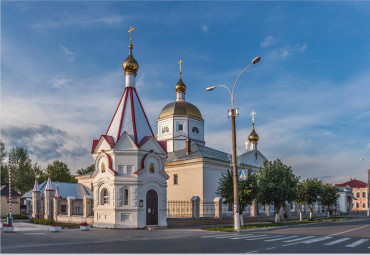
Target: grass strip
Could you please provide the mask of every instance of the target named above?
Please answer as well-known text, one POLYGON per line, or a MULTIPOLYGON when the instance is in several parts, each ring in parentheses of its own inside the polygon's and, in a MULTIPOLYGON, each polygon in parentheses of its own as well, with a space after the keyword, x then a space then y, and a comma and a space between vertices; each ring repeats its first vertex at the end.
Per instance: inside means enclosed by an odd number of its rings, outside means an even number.
MULTIPOLYGON (((315 223, 333 221, 340 221, 344 219, 351 218, 349 217, 334 217, 336 218, 322 219, 309 219, 301 222, 299 221, 293 221, 274 223, 276 222, 268 223, 262 223, 250 224, 243 226, 240 227, 241 230, 249 229, 268 228, 285 226, 302 225, 310 223, 315 223)), ((234 232, 234 226, 222 226, 218 227, 206 227, 202 228, 202 230, 213 231, 230 232, 234 232)))

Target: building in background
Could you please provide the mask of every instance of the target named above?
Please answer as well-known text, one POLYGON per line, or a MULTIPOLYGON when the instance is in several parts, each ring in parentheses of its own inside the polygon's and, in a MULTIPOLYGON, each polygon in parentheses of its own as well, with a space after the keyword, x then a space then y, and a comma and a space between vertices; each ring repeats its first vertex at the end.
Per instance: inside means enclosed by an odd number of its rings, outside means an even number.
MULTIPOLYGON (((9 212, 9 187, 8 185, 4 185, 0 187, 1 193, 1 217, 6 217, 9 212)), ((12 205, 12 215, 19 215, 20 213, 20 207, 21 199, 20 201, 21 196, 20 194, 15 191, 16 190, 11 189, 12 205)))
POLYGON ((348 186, 353 189, 352 190, 353 195, 352 206, 352 210, 358 212, 363 211, 367 211, 369 206, 369 200, 368 202, 369 193, 368 195, 369 190, 369 186, 366 183, 359 180, 353 179, 352 181, 352 179, 349 181, 341 184, 337 184, 334 186, 339 187, 344 187, 348 186))

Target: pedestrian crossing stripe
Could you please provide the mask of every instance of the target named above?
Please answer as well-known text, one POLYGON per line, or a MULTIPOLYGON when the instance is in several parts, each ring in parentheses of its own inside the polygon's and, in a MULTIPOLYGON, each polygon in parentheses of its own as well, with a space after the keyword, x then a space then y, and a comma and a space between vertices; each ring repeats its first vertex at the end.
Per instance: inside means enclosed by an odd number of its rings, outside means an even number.
MULTIPOLYGON (((231 234, 226 234, 216 235, 202 236, 202 238, 232 239, 234 240, 243 239, 246 241, 259 240, 266 239, 265 242, 281 241, 287 244, 281 246, 288 246, 300 243, 309 244, 323 241, 334 238, 331 236, 323 236, 319 237, 313 236, 306 236, 302 237, 296 236, 285 236, 273 234, 272 235, 252 234, 244 234, 235 233, 231 234), (290 240, 284 240, 288 238, 290 240)), ((328 246, 339 244, 347 241, 353 238, 346 237, 321 244, 328 246)), ((360 239, 352 243, 345 245, 345 247, 353 248, 358 246, 370 240, 368 239, 360 239)), ((370 249, 370 246, 367 248, 370 249)))
POLYGON ((351 244, 345 246, 348 247, 354 247, 359 245, 369 240, 370 239, 361 239, 351 244))
POLYGON ((339 239, 328 243, 323 244, 326 245, 332 245, 342 242, 346 241, 352 238, 341 238, 343 239, 339 239))
POLYGON ((287 242, 287 243, 299 241, 311 238, 315 238, 317 236, 305 236, 307 237, 296 238, 298 239, 286 240, 282 242, 287 242))
POLYGON ((265 240, 265 242, 269 242, 281 240, 287 239, 295 237, 299 237, 297 236, 289 236, 287 237, 277 238, 273 239, 265 240))
POLYGON ((317 242, 333 238, 333 237, 328 236, 324 236, 324 237, 317 238, 305 241, 304 241, 301 243, 310 244, 316 242, 317 242))

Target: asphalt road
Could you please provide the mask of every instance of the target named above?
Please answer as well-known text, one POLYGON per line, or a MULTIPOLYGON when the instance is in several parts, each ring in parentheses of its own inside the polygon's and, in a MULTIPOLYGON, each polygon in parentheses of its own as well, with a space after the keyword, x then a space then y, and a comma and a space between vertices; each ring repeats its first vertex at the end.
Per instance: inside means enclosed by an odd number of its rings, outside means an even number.
POLYGON ((13 233, 1 233, 1 253, 370 253, 370 218, 361 218, 338 222, 313 224, 301 226, 263 231, 232 233, 203 231, 198 228, 178 228, 155 230, 115 230, 94 228, 89 231, 81 231, 77 229, 64 229, 58 233, 51 233, 44 229, 39 229, 35 231, 21 231, 13 233))

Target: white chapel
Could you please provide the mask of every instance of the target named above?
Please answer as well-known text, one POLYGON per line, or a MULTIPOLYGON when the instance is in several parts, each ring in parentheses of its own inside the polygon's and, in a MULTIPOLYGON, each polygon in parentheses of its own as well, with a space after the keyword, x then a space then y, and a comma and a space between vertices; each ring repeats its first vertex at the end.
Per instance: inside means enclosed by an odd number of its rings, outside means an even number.
POLYGON ((165 148, 156 140, 141 103, 135 87, 135 80, 139 66, 132 53, 132 35, 133 27, 128 31, 131 33, 129 49, 129 55, 123 63, 123 69, 125 73, 126 82, 123 94, 107 130, 106 134, 93 142, 92 155, 94 159, 95 169, 91 176, 94 201, 94 226, 98 227, 121 228, 141 228, 150 225, 166 226, 166 181, 168 177, 164 170, 164 162, 166 158, 165 148))

